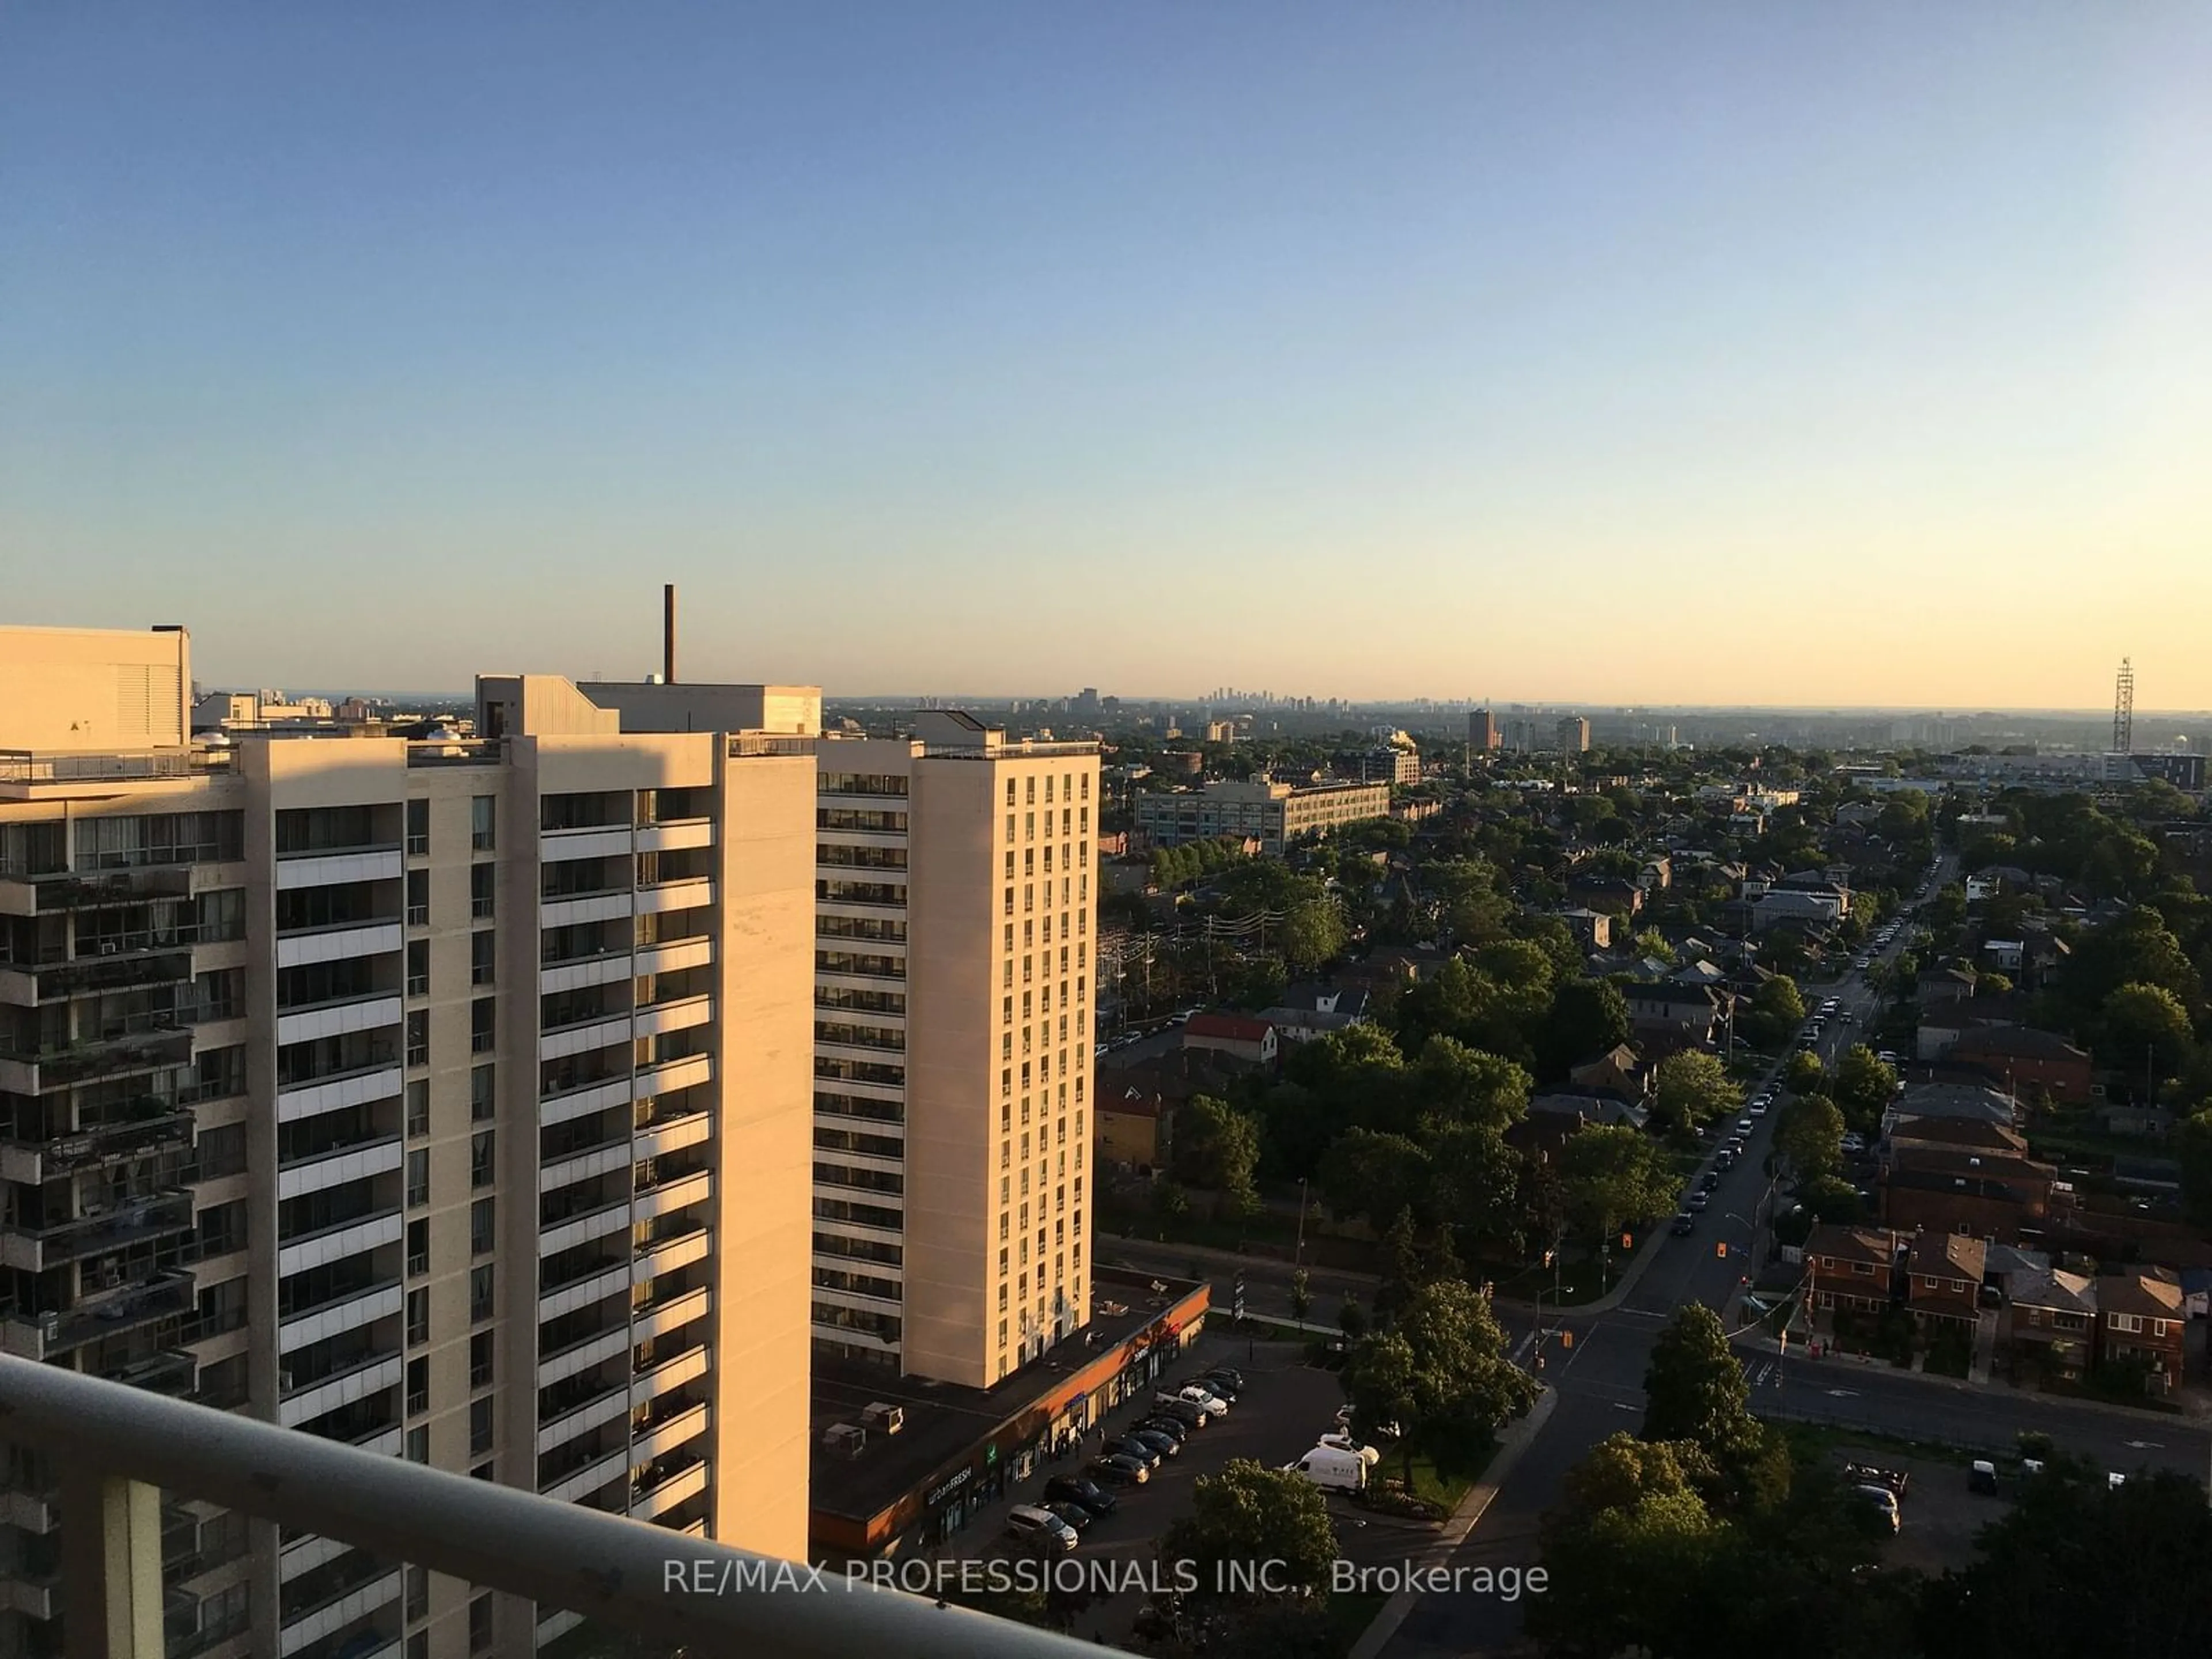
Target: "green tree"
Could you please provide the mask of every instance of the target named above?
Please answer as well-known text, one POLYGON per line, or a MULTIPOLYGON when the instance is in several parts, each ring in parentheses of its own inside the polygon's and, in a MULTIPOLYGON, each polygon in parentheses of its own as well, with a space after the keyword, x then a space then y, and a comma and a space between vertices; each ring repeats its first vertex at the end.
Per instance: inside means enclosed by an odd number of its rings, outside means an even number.
POLYGON ((1216 1097, 1200 1095, 1192 1097, 1175 1115, 1170 1166, 1176 1179, 1188 1185, 1221 1192, 1238 1211, 1248 1211, 1257 1199, 1252 1175, 1259 1156, 1259 1131, 1253 1119, 1216 1097))
POLYGON ((1805 1182, 1798 1190, 1798 1200, 1814 1221, 1840 1224, 1852 1224, 1864 1219, 1864 1204, 1857 1189, 1841 1176, 1826 1173, 1805 1182))
POLYGON ((1787 1042, 1806 1019, 1807 1011, 1797 983, 1786 975, 1774 974, 1761 983, 1751 998, 1749 1015, 1745 1019, 1747 1037, 1759 1048, 1775 1048, 1787 1042))
POLYGON ((1439 1036, 1429 1038, 1413 1064, 1408 1083, 1424 1114, 1432 1122, 1462 1124, 1501 1131, 1524 1116, 1533 1081, 1522 1067, 1498 1055, 1470 1048, 1451 1038, 1439 1036))
POLYGON ((1559 1160, 1563 1197, 1570 1219, 1586 1237, 1608 1237, 1628 1222, 1672 1212, 1680 1183, 1659 1143, 1634 1128, 1625 1126, 1586 1126, 1566 1140, 1559 1160))
POLYGON ((1782 1071, 1784 1087, 1792 1094, 1802 1096, 1825 1091, 1829 1085, 1823 1063, 1817 1054, 1801 1050, 1792 1054, 1782 1071))
POLYGON ((1638 1651, 1668 1657, 1705 1651, 1710 1632, 1700 1612, 1704 1587, 1731 1550, 1728 1529, 1708 1510, 1700 1487, 1711 1482, 1711 1465, 1693 1445, 1647 1443, 1621 1432, 1595 1448, 1567 1476, 1563 1502, 1544 1518, 1542 1553, 1551 1580, 1547 1594, 1530 1601, 1526 1626, 1551 1652, 1599 1657, 1638 1651))
POLYGON ((1371 1225, 1380 1225, 1402 1210, 1418 1206, 1424 1218, 1429 1212, 1431 1159, 1427 1150, 1405 1136, 1354 1127, 1337 1140, 1322 1168, 1322 1192, 1332 1211, 1341 1218, 1364 1218, 1371 1225))
POLYGON ((1237 1589, 1227 1564, 1279 1563, 1275 1582, 1288 1594, 1325 1594, 1340 1546, 1326 1499, 1320 1490, 1297 1474, 1241 1458, 1229 1461, 1215 1475, 1198 1477, 1193 1485, 1191 1513, 1170 1525, 1162 1541, 1162 1560, 1189 1563, 1199 1583, 1192 1599, 1270 1594, 1265 1590, 1237 1589))
POLYGON ((1656 928, 1647 928, 1635 935, 1632 945, 1638 956, 1655 959, 1669 967, 1674 966, 1679 959, 1674 948, 1656 928))
POLYGON ((1282 926, 1277 945, 1285 961, 1295 971, 1312 971, 1342 951, 1346 936, 1342 915, 1334 902, 1324 897, 1305 900, 1293 905, 1282 926))
POLYGON ((2131 1069, 2139 1076, 2148 1056, 2159 1077, 2173 1075, 2188 1061, 2195 1045, 2188 1012, 2178 998, 2163 985, 2136 981, 2120 986, 2106 999, 2101 1012, 2105 1052, 2099 1057, 2125 1074, 2131 1069))
POLYGON ((1302 1267, 1294 1271, 1289 1287, 1289 1305, 1291 1320, 1303 1322, 1311 1309, 1310 1279, 1308 1271, 1302 1267))
POLYGON ((1715 1497, 1731 1510, 1754 1510, 1780 1502, 1789 1492, 1792 1472, 1786 1442, 1749 1413, 1749 1385, 1718 1315, 1701 1303, 1681 1306, 1655 1343, 1644 1382, 1648 1407, 1640 1437, 1647 1441, 1686 1440, 1698 1446, 1722 1476, 1715 1497))
POLYGON ((1668 1125, 1690 1130, 1735 1111, 1741 1102, 1741 1090, 1729 1078, 1720 1060, 1708 1053, 1685 1049, 1665 1057, 1657 1066, 1654 1114, 1668 1125))
POLYGON ((1612 981, 1577 977, 1560 980, 1539 1031, 1536 1050, 1547 1076, 1560 1078, 1574 1065, 1604 1054, 1627 1041, 1632 1028, 1626 998, 1612 981))
POLYGON ((1415 1449, 1426 1455, 1446 1477, 1478 1471, 1493 1444, 1497 1431, 1509 1418, 1526 1410, 1536 1397, 1536 1383, 1506 1357, 1506 1339, 1481 1295, 1461 1280, 1441 1279, 1417 1286, 1399 1310, 1391 1330, 1364 1338, 1348 1358, 1345 1380, 1358 1429, 1370 1437, 1383 1424, 1395 1420, 1405 1431, 1403 1447, 1408 1475, 1415 1449))
POLYGON ((1838 1170, 1842 1164, 1841 1139, 1845 1132, 1844 1117, 1835 1103, 1820 1095, 1795 1097, 1780 1113, 1776 1129, 1775 1145, 1800 1178, 1808 1182, 1838 1170))
POLYGON ((1874 1051, 1864 1044, 1854 1044, 1838 1061, 1832 1093, 1849 1127, 1863 1133, 1872 1133, 1878 1127, 1883 1111, 1895 1096, 1898 1079, 1894 1067, 1879 1060, 1874 1051))
POLYGON ((1743 1369, 1733 1352, 1718 1315, 1704 1304, 1691 1303, 1679 1309, 1655 1342, 1644 1382, 1648 1405, 1640 1437, 1646 1442, 1691 1441, 1712 1457, 1739 1446, 1755 1423, 1748 1410, 1749 1388, 1743 1369))

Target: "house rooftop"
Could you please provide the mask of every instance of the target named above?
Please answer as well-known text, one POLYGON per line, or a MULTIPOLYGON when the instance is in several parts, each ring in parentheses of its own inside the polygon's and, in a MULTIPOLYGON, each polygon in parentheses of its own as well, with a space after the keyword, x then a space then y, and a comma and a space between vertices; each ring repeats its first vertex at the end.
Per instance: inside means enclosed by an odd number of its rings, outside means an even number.
POLYGON ((2008 1295, 2014 1304, 2094 1315, 2099 1307, 2095 1281, 2087 1276, 2046 1267, 2014 1276, 2008 1287, 2008 1295))
POLYGON ((1822 1223, 1813 1229, 1802 1248, 1806 1257, 1867 1262, 1887 1267, 1893 1264, 1899 1236, 1889 1230, 1822 1223))
POLYGON ((1986 1248, 1980 1238, 1953 1232, 1923 1232, 1914 1237, 1908 1255, 1908 1273, 1919 1277, 1944 1277, 1966 1279, 1978 1286, 1984 1276, 1986 1248))

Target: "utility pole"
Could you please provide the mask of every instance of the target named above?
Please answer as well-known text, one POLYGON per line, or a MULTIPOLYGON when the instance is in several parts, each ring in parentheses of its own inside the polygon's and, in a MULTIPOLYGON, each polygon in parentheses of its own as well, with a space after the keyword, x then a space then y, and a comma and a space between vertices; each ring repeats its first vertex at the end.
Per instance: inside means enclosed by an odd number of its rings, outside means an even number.
POLYGON ((1300 1199, 1296 1244, 1294 1253, 1294 1267, 1302 1267, 1303 1256, 1303 1236, 1306 1216, 1308 1179, 1301 1176, 1300 1184, 1300 1199))

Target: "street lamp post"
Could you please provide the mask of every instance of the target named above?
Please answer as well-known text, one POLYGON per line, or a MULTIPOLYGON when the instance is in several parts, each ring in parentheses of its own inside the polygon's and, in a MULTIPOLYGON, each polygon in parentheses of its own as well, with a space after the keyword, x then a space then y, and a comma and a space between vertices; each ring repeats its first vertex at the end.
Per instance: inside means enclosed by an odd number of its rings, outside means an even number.
POLYGON ((1300 1200, 1293 1267, 1302 1266, 1303 1254, 1303 1233, 1306 1217, 1308 1178, 1302 1177, 1300 1181, 1300 1200))

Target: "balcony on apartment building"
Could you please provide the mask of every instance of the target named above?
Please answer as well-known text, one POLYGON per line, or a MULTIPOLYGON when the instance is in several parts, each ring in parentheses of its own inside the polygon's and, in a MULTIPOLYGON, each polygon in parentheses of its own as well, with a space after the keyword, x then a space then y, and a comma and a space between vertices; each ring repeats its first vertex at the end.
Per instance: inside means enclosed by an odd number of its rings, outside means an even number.
POLYGON ((188 1191, 178 1189, 147 1193, 117 1200, 86 1203, 73 1213, 64 1210, 45 1215, 17 1213, 0 1232, 0 1263, 36 1274, 67 1264, 191 1236, 194 1227, 192 1198, 188 1191))
POLYGON ((149 1094, 134 1098, 113 1109, 118 1116, 69 1126, 70 1103, 66 1098, 18 1101, 14 1124, 0 1127, 0 1179, 35 1186, 63 1176, 100 1168, 167 1151, 189 1151, 194 1141, 194 1113, 164 1097, 149 1094))
POLYGON ((70 957, 58 945, 55 953, 36 952, 36 959, 0 957, 0 1005, 33 1008, 98 994, 190 981, 193 970, 190 943, 177 941, 174 929, 154 936, 143 950, 127 952, 114 949, 104 954, 70 957))
POLYGON ((80 1294, 67 1309, 16 1308, 0 1316, 0 1350, 28 1359, 52 1362, 88 1346, 187 1316, 194 1311, 194 1282, 191 1274, 167 1268, 90 1294, 80 1294))

